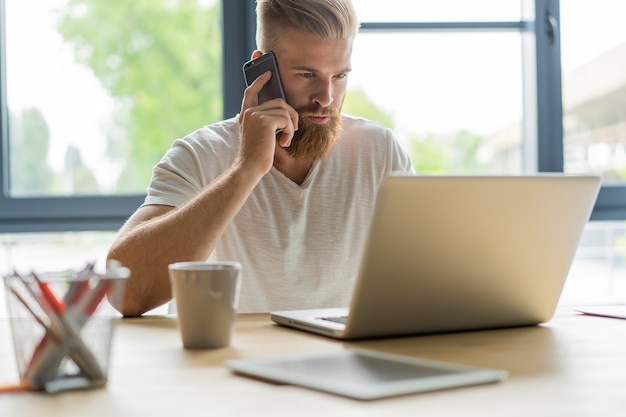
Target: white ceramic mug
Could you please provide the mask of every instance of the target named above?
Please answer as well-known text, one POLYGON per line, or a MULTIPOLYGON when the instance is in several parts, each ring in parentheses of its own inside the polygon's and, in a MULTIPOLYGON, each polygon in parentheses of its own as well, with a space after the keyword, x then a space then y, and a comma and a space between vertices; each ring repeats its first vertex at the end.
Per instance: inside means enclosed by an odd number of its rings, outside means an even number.
POLYGON ((184 347, 190 349, 200 349, 224 347, 230 345, 238 302, 242 267, 238 262, 182 262, 172 264, 168 267, 171 286, 176 305, 180 330, 184 347))

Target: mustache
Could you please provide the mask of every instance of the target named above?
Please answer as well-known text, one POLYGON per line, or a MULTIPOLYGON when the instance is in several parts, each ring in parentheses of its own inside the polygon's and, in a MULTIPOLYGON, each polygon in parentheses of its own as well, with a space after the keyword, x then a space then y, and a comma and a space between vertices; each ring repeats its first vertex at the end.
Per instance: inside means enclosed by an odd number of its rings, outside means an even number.
POLYGON ((323 108, 319 105, 311 105, 309 106, 305 106, 297 108, 296 107, 296 111, 302 116, 331 116, 331 117, 339 115, 340 110, 336 108, 328 107, 323 108))

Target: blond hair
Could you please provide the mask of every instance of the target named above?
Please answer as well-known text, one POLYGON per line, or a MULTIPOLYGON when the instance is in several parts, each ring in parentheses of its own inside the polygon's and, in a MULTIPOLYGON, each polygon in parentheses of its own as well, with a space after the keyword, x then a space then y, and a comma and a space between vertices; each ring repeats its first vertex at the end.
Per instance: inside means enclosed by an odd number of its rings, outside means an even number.
POLYGON ((257 31, 256 38, 257 46, 261 51, 280 50, 281 31, 287 28, 295 28, 320 38, 332 40, 354 38, 358 31, 359 23, 351 0, 257 0, 257 31))

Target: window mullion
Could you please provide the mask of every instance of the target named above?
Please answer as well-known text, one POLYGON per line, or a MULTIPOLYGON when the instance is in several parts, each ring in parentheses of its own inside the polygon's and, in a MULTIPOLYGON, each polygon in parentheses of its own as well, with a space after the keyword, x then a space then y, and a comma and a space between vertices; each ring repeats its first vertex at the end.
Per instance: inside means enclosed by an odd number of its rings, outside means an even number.
POLYGON ((8 112, 6 88, 6 49, 5 0, 0 0, 0 207, 8 197, 8 158, 8 112))
POLYGON ((248 0, 222 0, 223 41, 223 84, 224 118, 232 117, 240 111, 245 85, 242 69, 242 65, 250 56, 256 47, 255 35, 256 31, 255 8, 255 3, 248 0))
POLYGON ((537 129, 537 169, 541 172, 563 172, 564 168, 563 137, 563 128, 562 121, 563 117, 561 81, 560 24, 559 0, 535 0, 535 30, 536 60, 536 107, 537 129))

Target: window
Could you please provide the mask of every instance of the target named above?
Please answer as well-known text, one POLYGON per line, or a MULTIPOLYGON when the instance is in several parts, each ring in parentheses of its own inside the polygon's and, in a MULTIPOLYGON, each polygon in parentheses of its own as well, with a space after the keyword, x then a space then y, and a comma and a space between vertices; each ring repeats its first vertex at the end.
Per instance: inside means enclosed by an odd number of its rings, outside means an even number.
POLYGON ((220 120, 223 116, 221 3, 216 0, 182 0, 136 3, 112 3, 106 0, 53 0, 43 3, 33 0, 0 2, 3 9, 2 114, 0 231, 80 230, 115 230, 141 202, 153 168, 174 140, 205 124, 220 120))
POLYGON ((620 219, 613 222, 592 222, 588 227, 568 281, 578 283, 579 292, 566 293, 565 297, 572 297, 580 303, 626 303, 626 272, 624 262, 626 258, 626 227, 624 209, 626 170, 626 33, 623 28, 623 18, 626 14, 626 3, 620 0, 566 0, 560 4, 563 107, 564 153, 564 171, 571 173, 595 173, 603 178, 603 189, 599 198, 596 211, 599 218, 620 219))
MULTIPOLYGON (((362 97, 372 97, 374 103, 382 103, 383 124, 386 120, 410 152, 417 172, 428 173, 467 174, 510 174, 562 170, 562 154, 560 150, 560 97, 558 69, 558 44, 553 45, 547 22, 558 19, 557 2, 513 0, 502 1, 482 0, 469 2, 456 0, 404 2, 400 0, 394 1, 382 10, 375 1, 357 0, 355 4, 363 21, 362 32, 354 52, 355 70, 351 77, 352 86, 357 86, 362 97)), ((347 98, 348 112, 351 103, 347 98)))
POLYGON ((418 29, 407 31, 369 31, 365 28, 356 42, 350 79, 351 92, 346 99, 345 112, 363 115, 363 103, 377 110, 366 115, 392 128, 411 156, 415 170, 422 173, 521 173, 526 169, 523 157, 522 129, 523 109, 522 44, 520 32, 504 29, 500 32, 483 32, 476 29, 465 31, 418 29))
MULTIPOLYGON (((115 230, 141 202, 151 169, 174 140, 205 124, 238 112, 242 89, 241 64, 254 48, 254 1, 181 0, 113 5, 105 0, 56 0, 47 2, 0 0, 4 23, 1 76, 2 144, 0 159, 0 231, 115 230)), ((354 68, 345 111, 367 115, 391 126, 414 157, 419 172, 502 173, 575 170, 585 163, 598 164, 609 154, 613 165, 620 163, 626 153, 619 144, 597 143, 586 152, 579 146, 585 135, 580 117, 567 114, 564 120, 568 133, 564 155, 561 115, 558 7, 557 0, 396 1, 396 6, 381 8, 372 0, 355 0, 364 27, 355 47, 354 68)), ((606 186, 593 218, 614 219, 626 216, 626 194, 606 186)))
POLYGON ((219 21, 219 3, 214 0, 201 2, 181 1, 112 4, 102 0, 58 0, 45 2, 26 0, 6 1, 6 63, 8 118, 8 193, 11 197, 142 194, 150 177, 151 170, 170 145, 172 140, 203 124, 220 119, 222 115, 221 84, 221 33, 219 21))
POLYGON ((565 172, 594 173, 601 175, 606 184, 620 183, 626 179, 626 33, 623 29, 623 18, 626 14, 626 3, 618 0, 601 0, 592 2, 577 0, 569 0, 561 4, 562 26, 561 34, 562 56, 565 162, 565 172))

